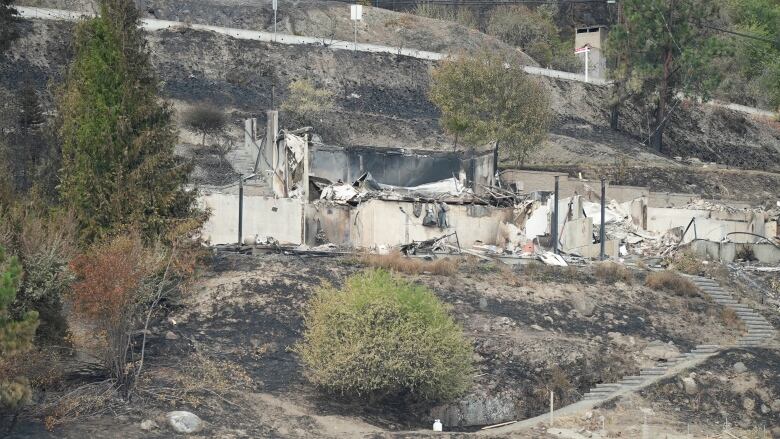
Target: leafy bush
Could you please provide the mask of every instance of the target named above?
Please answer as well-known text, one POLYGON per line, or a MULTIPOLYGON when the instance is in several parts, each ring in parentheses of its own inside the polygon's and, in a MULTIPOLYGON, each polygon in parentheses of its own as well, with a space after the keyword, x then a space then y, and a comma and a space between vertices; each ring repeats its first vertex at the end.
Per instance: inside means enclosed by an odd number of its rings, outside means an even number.
POLYGON ((594 272, 596 277, 605 283, 609 284, 613 284, 619 281, 623 282, 627 284, 632 284, 634 279, 633 275, 630 270, 619 264, 612 262, 603 262, 596 265, 594 272))
POLYGON ((372 270, 350 277, 341 291, 328 287, 323 288, 310 303, 310 308, 306 315, 304 339, 294 348, 304 362, 309 380, 326 391, 374 402, 395 399, 427 402, 451 400, 466 392, 471 384, 473 350, 470 343, 465 339, 461 329, 448 314, 445 306, 427 288, 397 279, 384 270, 372 270))
POLYGON ((40 323, 36 333, 37 342, 61 344, 67 333, 67 324, 62 308, 63 298, 69 290, 73 277, 67 266, 70 259, 74 255, 77 225, 73 217, 65 213, 39 213, 34 208, 19 204, 0 214, 0 244, 16 249, 15 254, 18 258, 25 274, 22 279, 14 301, 9 308, 12 316, 19 320, 30 311, 38 311, 40 323))
POLYGON ((672 271, 666 270, 650 273, 646 278, 645 285, 653 289, 670 292, 678 296, 691 297, 699 297, 699 289, 694 283, 687 279, 672 271))
POLYGON ((581 61, 573 54, 572 43, 562 41, 558 34, 558 30, 553 19, 554 12, 541 8, 533 9, 520 5, 513 6, 501 6, 493 9, 488 19, 487 33, 507 43, 520 48, 527 54, 543 66, 571 72, 579 72, 583 67, 581 61))

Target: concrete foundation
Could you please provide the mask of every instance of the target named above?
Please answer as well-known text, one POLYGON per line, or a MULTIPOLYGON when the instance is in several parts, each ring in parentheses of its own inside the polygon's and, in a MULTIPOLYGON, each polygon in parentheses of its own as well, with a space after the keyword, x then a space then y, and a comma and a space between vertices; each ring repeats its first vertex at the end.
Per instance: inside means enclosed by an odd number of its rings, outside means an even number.
POLYGON ((717 242, 706 240, 696 240, 691 243, 691 248, 694 253, 707 258, 724 262, 733 262, 736 258, 741 249, 746 248, 750 249, 758 262, 769 264, 776 264, 780 263, 780 248, 774 245, 767 243, 749 243, 717 242))

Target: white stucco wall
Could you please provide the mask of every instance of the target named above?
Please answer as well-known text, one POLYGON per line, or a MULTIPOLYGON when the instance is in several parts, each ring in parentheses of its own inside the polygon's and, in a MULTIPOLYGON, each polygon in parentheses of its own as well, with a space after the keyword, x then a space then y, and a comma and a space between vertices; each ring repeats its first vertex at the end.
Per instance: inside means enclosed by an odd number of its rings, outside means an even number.
MULTIPOLYGON (((254 240, 256 235, 263 239, 271 237, 284 244, 302 244, 304 235, 303 214, 303 203, 297 199, 278 199, 271 197, 244 195, 244 212, 242 232, 243 240, 254 240)), ((203 240, 212 245, 236 243, 238 235, 238 194, 229 194, 216 193, 202 195, 199 199, 200 206, 210 209, 212 214, 203 227, 202 232, 203 240)))
POLYGON ((350 234, 353 245, 365 248, 373 248, 379 245, 395 246, 413 241, 426 240, 456 231, 462 247, 467 248, 480 241, 485 244, 495 244, 498 236, 500 222, 512 221, 513 208, 500 208, 470 205, 448 205, 447 219, 450 227, 446 229, 422 226, 425 210, 420 217, 415 217, 412 212, 413 203, 390 201, 370 200, 359 205, 355 210, 352 228, 350 234))

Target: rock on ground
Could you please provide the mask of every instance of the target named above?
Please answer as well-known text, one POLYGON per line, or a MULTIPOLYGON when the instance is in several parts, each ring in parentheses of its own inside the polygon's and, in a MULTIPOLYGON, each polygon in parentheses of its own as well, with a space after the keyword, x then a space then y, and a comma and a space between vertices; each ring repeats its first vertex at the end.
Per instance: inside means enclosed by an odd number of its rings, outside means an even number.
POLYGON ((196 433, 202 430, 204 426, 204 422, 196 415, 190 412, 184 411, 174 411, 167 413, 166 418, 171 428, 178 433, 186 433, 184 434, 196 433))

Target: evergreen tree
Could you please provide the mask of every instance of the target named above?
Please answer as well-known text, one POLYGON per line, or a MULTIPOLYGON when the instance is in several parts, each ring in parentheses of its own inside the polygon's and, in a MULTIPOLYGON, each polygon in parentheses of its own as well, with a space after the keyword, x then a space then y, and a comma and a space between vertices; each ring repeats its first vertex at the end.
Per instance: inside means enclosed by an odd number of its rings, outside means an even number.
MULTIPOLYGON (((0 246, 0 362, 9 360, 12 356, 30 348, 38 325, 37 313, 33 311, 26 314, 22 320, 13 320, 10 316, 8 309, 15 298, 18 284, 21 277, 21 268, 16 258, 6 258, 4 249, 0 246)), ((10 377, 0 376, 0 406, 15 407, 28 401, 30 397, 30 391, 27 379, 23 377, 10 377)))
POLYGON ((715 11, 711 0, 621 0, 621 21, 611 30, 608 41, 608 50, 614 66, 612 76, 617 80, 618 88, 613 97, 613 128, 617 125, 617 106, 626 96, 625 86, 634 87, 643 98, 652 103, 654 108, 652 116, 654 123, 651 127, 650 144, 659 151, 663 150, 663 135, 664 127, 674 106, 677 93, 696 94, 704 98, 715 83, 715 78, 710 75, 711 71, 705 68, 707 61, 715 51, 714 40, 702 25, 702 21, 713 16, 715 11))
POLYGON ((178 223, 192 215, 194 194, 183 189, 190 167, 174 157, 176 137, 171 107, 158 99, 159 90, 144 37, 138 27, 139 16, 132 0, 100 0, 100 16, 83 22, 77 26, 75 38, 75 57, 68 72, 66 84, 60 94, 58 103, 62 121, 60 132, 62 140, 62 167, 60 191, 63 201, 72 208, 81 226, 83 239, 88 243, 127 226, 138 226, 147 239, 164 236, 178 223))

